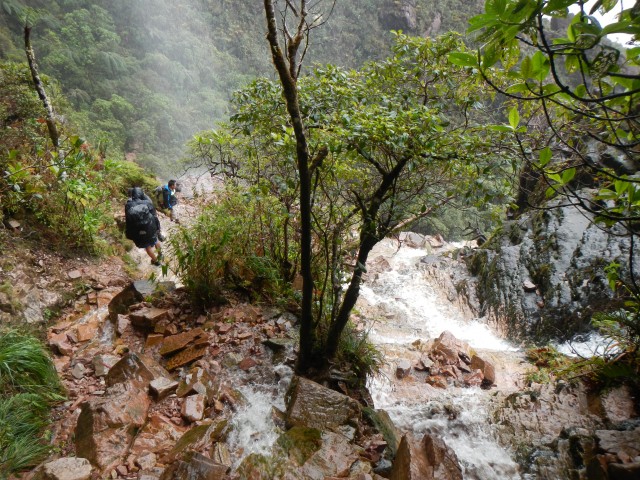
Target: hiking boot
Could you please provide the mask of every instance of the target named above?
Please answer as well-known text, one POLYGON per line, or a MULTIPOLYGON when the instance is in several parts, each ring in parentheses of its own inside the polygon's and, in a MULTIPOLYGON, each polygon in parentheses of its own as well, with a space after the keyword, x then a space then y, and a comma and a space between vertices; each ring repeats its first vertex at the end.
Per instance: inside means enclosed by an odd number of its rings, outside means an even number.
POLYGON ((160 260, 159 258, 155 260, 153 260, 152 259, 151 264, 155 266, 160 266, 162 265, 160 260))

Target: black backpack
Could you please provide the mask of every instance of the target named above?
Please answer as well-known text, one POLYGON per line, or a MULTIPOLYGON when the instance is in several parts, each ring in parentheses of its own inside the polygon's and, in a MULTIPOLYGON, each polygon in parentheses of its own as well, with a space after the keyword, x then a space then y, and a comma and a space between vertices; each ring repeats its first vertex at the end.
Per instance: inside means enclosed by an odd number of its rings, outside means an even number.
POLYGON ((165 186, 161 185, 154 189, 154 193, 155 203, 158 209, 163 209, 167 207, 164 204, 164 187, 165 186))
POLYGON ((158 231, 156 219, 146 202, 142 201, 128 201, 125 207, 126 231, 126 237, 134 241, 139 246, 138 244, 151 244, 158 231))

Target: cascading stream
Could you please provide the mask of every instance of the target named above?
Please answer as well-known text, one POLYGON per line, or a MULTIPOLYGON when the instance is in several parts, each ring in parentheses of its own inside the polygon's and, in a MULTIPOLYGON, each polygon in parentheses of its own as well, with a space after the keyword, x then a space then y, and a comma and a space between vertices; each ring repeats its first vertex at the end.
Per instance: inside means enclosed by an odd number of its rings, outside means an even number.
POLYGON ((509 452, 496 442, 490 422, 488 404, 491 392, 477 388, 461 388, 451 387, 442 391, 422 382, 396 379, 394 366, 399 360, 416 360, 416 346, 438 337, 446 329, 479 352, 491 351, 498 355, 507 355, 515 349, 492 333, 487 326, 476 320, 466 320, 461 312, 430 285, 424 271, 420 269, 420 259, 427 255, 426 251, 398 245, 394 240, 386 239, 375 248, 369 258, 373 260, 382 255, 388 266, 383 272, 369 272, 369 281, 362 287, 360 306, 362 315, 366 318, 370 329, 370 339, 385 353, 385 377, 372 380, 370 387, 376 408, 385 409, 402 432, 410 432, 417 436, 427 433, 437 434, 454 450, 463 468, 464 479, 519 479, 518 467, 509 452))

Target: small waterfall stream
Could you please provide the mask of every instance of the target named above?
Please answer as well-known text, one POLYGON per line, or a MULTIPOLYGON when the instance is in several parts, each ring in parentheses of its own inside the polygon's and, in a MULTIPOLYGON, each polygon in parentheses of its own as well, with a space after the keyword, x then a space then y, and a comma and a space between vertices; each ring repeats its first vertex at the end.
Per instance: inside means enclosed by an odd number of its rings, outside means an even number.
POLYGON ((376 408, 386 410, 400 430, 420 436, 425 433, 437 434, 454 450, 462 466, 465 479, 521 479, 518 468, 510 453, 496 442, 490 422, 488 404, 492 392, 478 388, 459 388, 437 389, 423 382, 396 379, 394 364, 402 360, 416 361, 420 354, 417 347, 439 336, 446 329, 479 352, 505 357, 515 355, 516 349, 495 335, 481 321, 465 319, 462 313, 428 283, 424 271, 420 269, 420 259, 427 255, 426 251, 398 245, 395 240, 385 239, 370 254, 371 261, 382 256, 388 263, 388 268, 370 277, 361 290, 360 311, 370 327, 370 339, 384 352, 386 361, 385 376, 372 380, 370 387, 376 408))

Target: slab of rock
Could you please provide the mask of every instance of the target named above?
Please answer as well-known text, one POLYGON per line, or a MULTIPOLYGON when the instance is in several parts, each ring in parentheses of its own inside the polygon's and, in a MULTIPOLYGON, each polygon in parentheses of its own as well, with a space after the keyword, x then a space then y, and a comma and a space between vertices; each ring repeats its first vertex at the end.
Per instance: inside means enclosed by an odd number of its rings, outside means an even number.
POLYGON ((88 460, 95 466, 103 471, 117 466, 123 463, 129 447, 136 431, 145 424, 150 404, 150 400, 145 391, 138 388, 131 384, 118 384, 109 390, 105 397, 93 399, 82 404, 75 431, 75 440, 76 454, 88 460))
POLYGON ((94 368, 95 376, 100 377, 106 376, 109 371, 121 358, 114 355, 106 354, 99 354, 94 356, 92 360, 92 364, 94 368))
POLYGON ((302 426, 314 428, 324 431, 328 430, 338 431, 341 426, 347 425, 356 426, 361 414, 360 406, 357 402, 349 397, 311 381, 301 377, 294 377, 285 398, 286 406, 286 424, 288 428, 295 426, 302 426))
POLYGON ((628 386, 621 386, 611 390, 602 396, 601 401, 604 413, 609 421, 616 423, 631 419, 637 416, 636 408, 635 407, 634 396, 631 390, 628 386))
POLYGON ((154 333, 148 335, 145 341, 145 350, 153 348, 162 345, 165 337, 161 334, 159 334, 154 333))
POLYGON ((42 468, 43 480, 90 480, 93 468, 88 460, 83 458, 68 457, 64 457, 44 464, 42 468))
POLYGON ((198 345, 189 347, 170 358, 167 362, 167 369, 170 371, 182 366, 186 365, 198 359, 203 357, 207 351, 208 345, 198 345))
POLYGON ((185 398, 181 408, 181 414, 183 418, 190 422, 194 422, 198 421, 202 419, 204 415, 204 410, 206 405, 207 399, 206 395, 200 394, 195 394, 197 395, 192 395, 185 398))
POLYGON ((135 455, 139 457, 152 453, 156 454, 159 458, 170 452, 179 440, 185 433, 186 428, 177 426, 167 417, 157 413, 150 416, 147 422, 137 435, 131 449, 131 454, 135 455))
POLYGON ((77 270, 72 270, 68 272, 67 273, 68 278, 72 280, 76 280, 82 277, 82 275, 81 271, 76 269, 77 270))
POLYGON ((169 311, 165 309, 161 309, 153 307, 146 307, 130 313, 129 317, 133 326, 145 330, 154 330, 155 325, 162 320, 166 320, 169 319, 169 311))
POLYGON ((432 435, 426 434, 420 443, 409 435, 403 436, 394 461, 389 480, 463 480, 462 470, 455 454, 443 441, 432 435))
POLYGON ((76 330, 77 340, 79 342, 85 342, 93 339, 96 335, 99 327, 97 323, 88 323, 82 324, 77 326, 76 330))
POLYGON ((135 459, 134 464, 142 470, 151 470, 156 465, 157 461, 157 455, 153 453, 148 453, 135 459))
POLYGON ((151 381, 160 377, 170 377, 169 373, 150 357, 129 352, 122 357, 109 371, 106 377, 106 385, 111 386, 118 383, 129 382, 135 382, 142 388, 146 389, 151 381))
POLYGON ((76 363, 72 369, 71 372, 72 376, 78 380, 84 378, 85 375, 87 370, 86 370, 85 366, 81 363, 76 363))
POLYGON ((217 329, 217 333, 221 334, 222 335, 228 334, 233 328, 233 325, 231 324, 226 323, 218 325, 217 329))
POLYGON ((176 390, 179 384, 178 382, 172 379, 164 377, 159 377, 152 380, 149 385, 150 391, 152 395, 156 401, 160 401, 168 396, 176 390))
POLYGON ((190 343, 199 338, 208 337, 208 335, 200 327, 192 330, 175 335, 164 337, 163 343, 159 353, 166 356, 183 349, 190 343))
POLYGON ((67 356, 71 356, 73 353, 73 348, 65 332, 61 332, 56 334, 51 335, 49 339, 49 345, 55 350, 62 355, 67 356))

